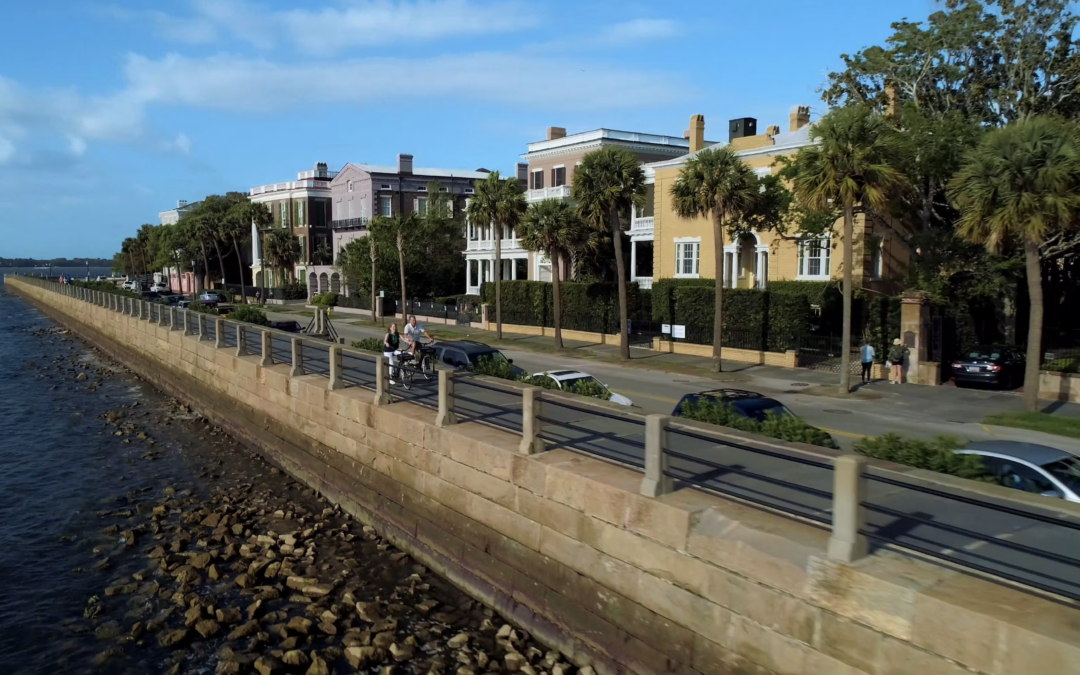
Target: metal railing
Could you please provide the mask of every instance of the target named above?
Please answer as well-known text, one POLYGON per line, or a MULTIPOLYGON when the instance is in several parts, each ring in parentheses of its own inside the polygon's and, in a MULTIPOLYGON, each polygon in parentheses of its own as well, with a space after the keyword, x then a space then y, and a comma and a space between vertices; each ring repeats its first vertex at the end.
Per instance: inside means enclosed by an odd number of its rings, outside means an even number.
MULTIPOLYGON (((445 426, 463 422, 483 423, 520 437, 519 452, 529 454, 562 448, 642 471, 641 494, 654 498, 686 488, 710 492, 830 531, 827 556, 847 564, 883 548, 944 563, 1074 601, 1080 601, 1080 562, 1074 542, 1080 540, 1080 507, 1059 500, 873 460, 861 456, 749 436, 700 423, 626 411, 613 404, 471 374, 440 370, 432 380, 415 370, 409 389, 390 385, 387 359, 383 355, 367 353, 259 327, 178 309, 174 328, 207 340, 220 331, 216 347, 236 347, 238 326, 243 330, 246 352, 264 365, 289 365, 293 374, 327 375, 329 388, 362 387, 373 391, 373 404, 408 402, 438 410, 436 425, 445 426)), ((30 278, 28 282, 144 320, 153 320, 149 302, 128 298, 111 301, 102 293, 30 278)))

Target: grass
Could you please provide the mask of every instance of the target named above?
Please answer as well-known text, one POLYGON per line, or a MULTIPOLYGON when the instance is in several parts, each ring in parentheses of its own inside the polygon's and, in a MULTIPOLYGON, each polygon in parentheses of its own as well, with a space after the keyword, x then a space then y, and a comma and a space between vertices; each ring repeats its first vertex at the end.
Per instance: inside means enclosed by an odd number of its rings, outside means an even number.
POLYGON ((1039 413, 1021 412, 1009 412, 991 415, 984 420, 985 424, 1004 426, 1048 433, 1067 437, 1080 439, 1080 419, 1039 413))

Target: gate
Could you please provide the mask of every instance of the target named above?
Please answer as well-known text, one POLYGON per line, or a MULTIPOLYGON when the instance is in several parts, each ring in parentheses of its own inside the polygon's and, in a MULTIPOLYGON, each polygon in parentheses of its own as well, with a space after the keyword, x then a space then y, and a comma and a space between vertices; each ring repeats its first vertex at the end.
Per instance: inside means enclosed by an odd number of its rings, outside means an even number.
POLYGON ((655 338, 663 338, 662 326, 660 322, 641 320, 630 320, 628 328, 628 341, 630 347, 635 347, 653 349, 653 342, 655 338))
MULTIPOLYGON (((831 336, 794 335, 791 341, 793 349, 797 350, 799 367, 840 374, 841 369, 842 338, 831 336)), ((861 364, 857 352, 853 350, 849 362, 849 369, 852 374, 857 376, 861 374, 861 364)))

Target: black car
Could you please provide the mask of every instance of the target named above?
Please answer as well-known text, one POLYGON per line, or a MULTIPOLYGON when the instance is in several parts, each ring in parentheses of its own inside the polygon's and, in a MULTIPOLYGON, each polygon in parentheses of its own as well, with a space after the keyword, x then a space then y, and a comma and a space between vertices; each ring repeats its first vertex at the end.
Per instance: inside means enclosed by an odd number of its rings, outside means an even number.
POLYGON ((511 364, 511 370, 516 377, 528 374, 525 370, 513 364, 512 360, 508 359, 497 349, 479 342, 468 340, 439 342, 434 345, 436 359, 446 365, 459 369, 467 369, 482 359, 489 358, 497 361, 501 360, 511 364))
POLYGON ((295 333, 299 333, 303 330, 299 322, 293 320, 291 321, 285 320, 287 321, 268 321, 267 326, 268 328, 280 330, 286 332, 295 333))
POLYGON ((156 291, 144 291, 139 294, 143 300, 156 300, 161 297, 161 294, 156 291))
POLYGON ((180 302, 186 298, 182 295, 178 294, 165 294, 158 297, 157 301, 170 306, 179 306, 180 302))
POLYGON ((697 403, 703 400, 716 403, 722 403, 728 405, 736 412, 745 417, 764 422, 769 412, 777 416, 795 416, 793 412, 777 400, 764 396, 759 393, 736 389, 719 389, 684 395, 676 405, 671 415, 679 418, 684 402, 697 403))
POLYGON ((953 361, 950 368, 952 379, 958 387, 978 384, 1010 389, 1023 384, 1026 357, 1018 348, 1007 346, 984 346, 975 348, 962 357, 953 361))

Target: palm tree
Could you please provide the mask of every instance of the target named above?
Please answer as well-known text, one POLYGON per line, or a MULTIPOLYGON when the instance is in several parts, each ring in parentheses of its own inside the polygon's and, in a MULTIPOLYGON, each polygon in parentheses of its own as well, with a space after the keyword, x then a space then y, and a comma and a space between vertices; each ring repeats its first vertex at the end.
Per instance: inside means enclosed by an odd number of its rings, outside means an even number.
POLYGON ((246 241, 253 225, 258 233, 272 222, 272 216, 265 204, 252 202, 246 200, 233 203, 222 221, 219 234, 224 240, 231 241, 237 262, 242 292, 241 296, 246 304, 246 283, 244 278, 243 261, 240 249, 241 243, 246 241))
POLYGON ((501 290, 502 263, 501 254, 501 240, 506 233, 513 232, 519 223, 527 205, 521 188, 515 178, 502 179, 498 171, 492 171, 485 180, 477 181, 474 195, 469 201, 467 212, 469 219, 476 224, 489 223, 495 235, 495 299, 497 339, 502 339, 501 290))
POLYGON ((565 263, 568 251, 585 238, 586 226, 569 203, 561 200, 544 200, 530 205, 525 214, 520 225, 518 234, 523 248, 537 253, 546 252, 552 261, 553 283, 553 300, 555 341, 558 348, 563 348, 561 329, 561 266, 565 263))
POLYGON ((413 243, 412 239, 418 233, 420 224, 416 214, 410 214, 404 217, 400 215, 389 218, 384 218, 377 224, 373 224, 377 231, 380 227, 385 228, 385 232, 392 237, 399 259, 401 307, 400 311, 402 320, 406 320, 407 314, 406 257, 413 243))
POLYGON ((135 239, 131 237, 123 239, 121 250, 128 258, 130 267, 128 269, 130 275, 134 277, 136 275, 135 250, 137 243, 135 239))
POLYGON ((793 185, 796 196, 808 209, 821 212, 829 211, 838 203, 843 213, 843 322, 840 391, 844 396, 850 392, 851 326, 854 213, 856 209, 880 212, 885 208, 891 197, 905 185, 906 179, 897 167, 896 134, 886 119, 862 105, 851 105, 831 112, 814 125, 812 133, 818 144, 801 149, 793 161, 793 185))
POLYGON ((612 237, 616 263, 620 312, 620 353, 623 360, 629 360, 627 277, 622 245, 623 219, 628 221, 633 207, 643 205, 646 188, 644 172, 635 156, 625 149, 616 147, 605 147, 585 155, 575 173, 572 194, 578 205, 579 213, 585 222, 599 230, 609 232, 612 237))
POLYGON ((996 251, 1010 240, 1018 239, 1023 244, 1030 304, 1024 395, 1025 408, 1033 413, 1037 410, 1044 310, 1040 246, 1047 236, 1076 225, 1080 212, 1080 133, 1070 122, 1050 117, 1033 117, 987 133, 969 156, 950 184, 950 196, 961 212, 957 230, 961 236, 996 251))
POLYGON ((713 224, 715 267, 715 291, 712 366, 713 372, 722 372, 721 357, 723 337, 724 253, 724 228, 751 212, 760 199, 760 184, 753 171, 739 158, 734 150, 727 146, 720 148, 709 148, 690 156, 671 189, 675 213, 684 218, 710 216, 713 224))
POLYGON ((266 234, 264 245, 264 254, 275 270, 281 269, 281 277, 279 284, 288 278, 288 270, 294 265, 300 254, 299 242, 289 229, 273 229, 266 234))

